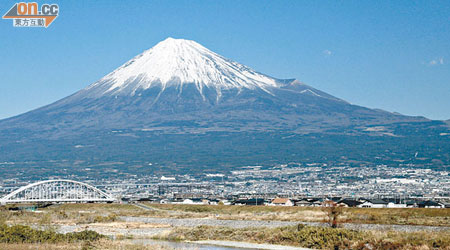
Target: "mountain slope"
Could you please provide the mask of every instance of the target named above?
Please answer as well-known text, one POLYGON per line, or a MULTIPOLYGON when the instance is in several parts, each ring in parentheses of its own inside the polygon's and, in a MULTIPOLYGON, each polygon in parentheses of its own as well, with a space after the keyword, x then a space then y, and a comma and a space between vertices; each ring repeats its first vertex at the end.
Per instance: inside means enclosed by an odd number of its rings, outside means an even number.
POLYGON ((277 83, 275 79, 256 72, 250 69, 245 66, 227 59, 207 49, 194 41, 179 39, 168 38, 150 49, 137 56, 86 89, 87 92, 96 93, 100 95, 134 95, 139 89, 143 90, 158 86, 163 90, 171 86, 176 86, 180 94, 183 90, 183 84, 194 84, 200 94, 203 94, 203 88, 215 89, 219 98, 221 90, 236 88, 238 89, 247 88, 253 89, 258 88, 264 89, 268 87, 276 87, 277 83))
POLYGON ((193 126, 206 126, 209 130, 232 131, 237 127, 241 130, 265 130, 280 129, 318 131, 331 127, 388 123, 403 121, 426 121, 422 118, 408 117, 352 105, 340 99, 313 88, 294 79, 286 80, 276 79, 257 72, 245 66, 227 59, 207 49, 193 41, 169 38, 137 56, 103 78, 71 96, 50 105, 0 123, 0 125, 26 129, 49 130, 57 129, 69 134, 84 129, 114 129, 129 128, 144 129, 153 128, 169 122, 179 128, 185 127, 187 121, 193 126))
MULTIPOLYGON (((277 79, 257 72, 245 66, 221 56, 192 41, 168 38, 134 58, 98 81, 72 95, 54 103, 18 116, 0 121, 0 162, 21 159, 48 160, 56 158, 94 160, 99 162, 111 159, 127 161, 138 158, 143 154, 162 160, 172 160, 177 157, 159 149, 167 149, 178 156, 188 154, 191 159, 182 158, 181 162, 194 162, 208 165, 208 155, 214 159, 223 158, 221 150, 231 152, 226 154, 233 166, 241 161, 249 163, 259 162, 267 156, 274 161, 301 160, 313 154, 300 154, 290 152, 302 149, 304 153, 320 149, 332 157, 341 157, 348 148, 357 160, 367 160, 367 154, 341 144, 353 140, 370 141, 376 144, 376 153, 391 149, 392 143, 397 143, 395 154, 414 151, 416 146, 433 148, 442 162, 448 162, 448 155, 441 155, 446 138, 439 135, 449 130, 444 122, 428 120, 422 117, 411 117, 354 105, 293 79, 277 79), (305 149, 295 141, 283 141, 286 136, 293 138, 304 137, 312 148, 305 149), (74 152, 74 142, 83 145, 95 145, 99 150, 82 151, 79 146, 74 152), (419 144, 406 147, 412 135, 419 144), (197 143, 195 152, 190 145, 193 140, 197 143), (435 143, 432 147, 426 144, 426 138, 435 143), (263 143, 263 149, 256 147, 256 143, 263 143), (153 146, 156 140, 159 144, 157 149, 153 146), (265 149, 268 155, 261 156, 265 149), (111 145, 108 141, 114 141, 116 145, 111 145), (239 143, 239 138, 247 138, 239 143), (235 142, 228 145, 227 140, 235 142)), ((360 150, 373 150, 373 145, 360 150)))

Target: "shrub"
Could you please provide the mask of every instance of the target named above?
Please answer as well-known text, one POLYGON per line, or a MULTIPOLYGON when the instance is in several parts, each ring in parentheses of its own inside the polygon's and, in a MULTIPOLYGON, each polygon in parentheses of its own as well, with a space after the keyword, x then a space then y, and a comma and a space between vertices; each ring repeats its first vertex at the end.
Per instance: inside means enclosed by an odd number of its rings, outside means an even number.
POLYGON ((265 243, 289 245, 294 245, 312 248, 334 248, 336 247, 349 248, 351 243, 362 238, 362 232, 339 228, 329 228, 299 225, 293 226, 274 228, 250 228, 236 229, 224 227, 200 226, 193 228, 182 228, 174 230, 171 234, 167 236, 167 239, 176 240, 186 239, 189 240, 205 240, 210 239, 244 241, 249 241, 261 243, 265 243))
POLYGON ((275 228, 236 228, 205 226, 200 226, 193 228, 176 228, 170 233, 160 237, 161 238, 171 240, 226 240, 276 244, 298 246, 316 249, 354 249, 358 250, 379 249, 450 249, 450 238, 448 232, 407 232, 385 231, 358 231, 340 228, 309 226, 300 224, 296 226, 281 227, 275 228))
POLYGON ((0 227, 0 243, 46 243, 69 242, 90 241, 94 241, 98 240, 104 236, 94 231, 86 231, 70 233, 65 234, 57 233, 51 230, 42 230, 34 229, 28 226, 20 225, 8 226, 3 223, 0 227))
POLYGON ((96 216, 94 219, 94 223, 111 222, 113 222, 117 220, 117 216, 115 214, 111 214, 107 216, 96 216))

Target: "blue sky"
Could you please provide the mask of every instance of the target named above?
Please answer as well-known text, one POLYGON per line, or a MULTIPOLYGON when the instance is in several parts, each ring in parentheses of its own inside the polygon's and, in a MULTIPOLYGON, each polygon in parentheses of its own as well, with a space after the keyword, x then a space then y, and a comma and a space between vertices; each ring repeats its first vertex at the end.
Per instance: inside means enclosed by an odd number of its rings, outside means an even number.
MULTIPOLYGON (((355 104, 413 115, 420 115, 435 119, 450 119, 450 1, 214 1, 38 1, 39 4, 57 2, 60 6, 60 15, 48 29, 34 28, 14 28, 11 20, 0 20, 0 119, 19 114, 53 102, 91 84, 136 55, 168 37, 191 39, 224 56, 244 64, 260 72, 279 78, 296 78, 314 87, 355 104)), ((15 1, 0 1, 0 11, 3 16, 12 6, 15 1)))

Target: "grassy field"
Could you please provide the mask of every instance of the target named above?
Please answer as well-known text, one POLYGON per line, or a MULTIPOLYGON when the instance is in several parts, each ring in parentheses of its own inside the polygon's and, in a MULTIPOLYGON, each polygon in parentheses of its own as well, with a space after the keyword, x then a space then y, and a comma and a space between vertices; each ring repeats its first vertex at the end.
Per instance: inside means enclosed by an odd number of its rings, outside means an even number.
POLYGON ((259 243, 265 243, 304 247, 316 249, 359 249, 363 250, 376 249, 390 249, 394 250, 409 249, 450 249, 450 234, 446 232, 433 233, 427 232, 403 233, 399 232, 357 231, 339 228, 304 226, 296 226, 273 228, 246 228, 240 229, 221 227, 200 226, 193 228, 178 228, 167 234, 160 237, 160 239, 171 240, 188 240, 192 241, 203 240, 216 240, 241 241, 259 243))
POLYGON ((38 229, 25 225, 12 225, 0 224, 0 249, 72 249, 134 249, 138 250, 143 249, 171 249, 158 244, 154 244, 146 246, 139 244, 132 243, 128 241, 119 240, 112 240, 103 235, 91 230, 86 230, 78 232, 65 233, 65 234, 56 232, 50 228, 44 229, 38 229))
POLYGON ((166 250, 170 250, 174 249, 163 245, 147 245, 135 244, 127 242, 119 241, 113 241, 105 239, 97 242, 66 243, 56 243, 52 244, 46 243, 8 243, 0 243, 0 249, 5 250, 91 250, 95 249, 102 250, 166 250))
MULTIPOLYGON (((247 220, 269 220, 292 221, 303 221, 320 222, 324 220, 326 215, 322 208, 316 207, 297 207, 263 206, 215 206, 207 205, 155 204, 147 203, 146 205, 165 211, 175 211, 180 212, 170 214, 171 217, 184 217, 188 218, 193 217, 212 217, 220 219, 247 220)), ((344 208, 342 216, 340 218, 340 223, 356 223, 379 224, 418 225, 443 226, 450 226, 450 209, 414 208, 344 208)))
MULTIPOLYGON (((119 216, 147 216, 181 218, 211 218, 229 220, 266 220, 324 222, 326 215, 322 208, 310 207, 285 207, 263 206, 231 206, 154 204, 146 203, 144 204, 156 210, 145 210, 130 204, 69 204, 57 205, 39 209, 41 213, 18 211, 10 211, 5 207, 0 207, 0 221, 18 224, 48 224, 52 223, 67 224, 86 224, 100 222, 109 222, 116 221, 119 216)), ((394 224, 402 225, 450 226, 450 209, 404 208, 344 208, 339 220, 340 223, 394 224)))
MULTIPOLYGON (((0 207, 0 225, 39 225, 46 230, 51 231, 59 225, 93 225, 97 225, 132 228, 142 228, 156 226, 152 224, 121 222, 119 216, 132 216, 186 218, 204 218, 234 220, 270 220, 293 221, 309 221, 320 222, 325 219, 326 214, 322 208, 296 207, 240 206, 179 205, 167 205, 144 203, 154 209, 146 210, 131 204, 67 204, 50 206, 34 212, 8 210, 6 206, 0 207)), ((189 228, 175 227, 156 237, 161 239, 178 240, 227 240, 278 244, 323 249, 372 249, 450 249, 450 232, 418 232, 410 233, 387 231, 356 231, 340 228, 335 229, 326 227, 296 226, 273 228, 254 228, 234 229, 223 227, 200 226, 189 228)), ((340 223, 355 223, 417 225, 450 226, 450 209, 389 209, 345 208, 339 220, 340 223)), ((0 241, 0 249, 137 249, 168 249, 163 246, 144 246, 122 241, 113 241, 106 238, 101 238, 97 240, 80 240, 68 241, 60 235, 52 238, 64 239, 50 242, 44 241, 0 241)), ((42 234, 38 239, 45 238, 42 234)))
POLYGON ((122 204, 64 204, 60 205, 55 205, 38 209, 39 213, 27 211, 12 211, 8 210, 8 207, 0 207, 0 220, 10 224, 38 224, 42 225, 55 224, 87 224, 99 222, 111 222, 117 220, 117 216, 125 215, 142 216, 148 216, 148 213, 137 207, 132 205, 122 204))

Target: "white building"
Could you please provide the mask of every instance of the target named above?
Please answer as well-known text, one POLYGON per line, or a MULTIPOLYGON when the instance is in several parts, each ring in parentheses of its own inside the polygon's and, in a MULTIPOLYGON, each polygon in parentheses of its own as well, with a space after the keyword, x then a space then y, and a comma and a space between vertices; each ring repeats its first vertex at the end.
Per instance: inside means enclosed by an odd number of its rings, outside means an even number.
POLYGON ((286 198, 276 198, 269 204, 272 206, 293 206, 294 204, 290 199, 286 198))

